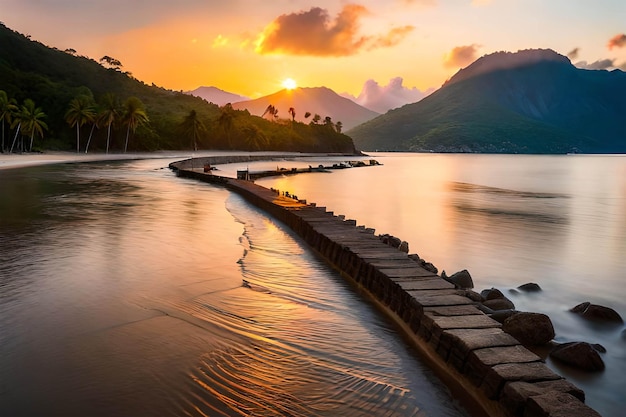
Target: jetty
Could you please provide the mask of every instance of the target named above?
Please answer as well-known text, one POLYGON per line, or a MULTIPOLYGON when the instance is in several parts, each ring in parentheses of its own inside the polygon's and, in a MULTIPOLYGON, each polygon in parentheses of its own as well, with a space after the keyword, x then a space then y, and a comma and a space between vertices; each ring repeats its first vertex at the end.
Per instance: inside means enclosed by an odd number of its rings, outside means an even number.
POLYGON ((391 318, 412 343, 420 355, 450 389, 453 396, 474 415, 497 417, 503 416, 520 417, 601 417, 596 411, 584 404, 585 395, 583 391, 547 367, 541 358, 526 348, 512 336, 504 332, 500 323, 483 313, 467 295, 467 291, 458 288, 398 248, 384 242, 372 229, 311 203, 285 196, 280 190, 267 189, 250 181, 224 177, 211 172, 198 171, 191 168, 211 164, 224 163, 207 157, 171 163, 170 167, 181 177, 190 178, 222 186, 237 193, 294 231, 358 290, 369 297, 377 307, 391 318))

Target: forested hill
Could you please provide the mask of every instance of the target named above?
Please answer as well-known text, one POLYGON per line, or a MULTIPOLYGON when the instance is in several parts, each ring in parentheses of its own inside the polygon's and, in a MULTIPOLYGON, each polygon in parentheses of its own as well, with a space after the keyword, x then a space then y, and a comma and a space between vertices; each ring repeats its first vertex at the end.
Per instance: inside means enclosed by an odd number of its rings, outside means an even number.
MULTIPOLYGON (((81 151, 84 151, 87 139, 95 123, 89 150, 105 150, 110 125, 110 151, 124 151, 127 130, 131 132, 128 151, 147 151, 163 149, 222 149, 298 151, 309 152, 355 152, 351 138, 337 132, 332 126, 311 125, 284 120, 266 120, 228 106, 219 107, 197 97, 143 83, 124 70, 122 63, 111 57, 104 57, 99 62, 77 54, 74 50, 60 51, 33 40, 0 24, 0 106, 3 101, 14 105, 10 110, 13 121, 19 121, 29 100, 46 116, 40 118, 48 127, 40 129, 43 136, 36 130, 29 132, 27 123, 22 124, 18 134, 34 138, 34 149, 52 149, 71 150, 77 147, 76 126, 68 116, 68 110, 82 103, 90 109, 92 114, 84 124, 80 123, 81 151), (148 121, 142 120, 130 125, 137 130, 128 129, 128 110, 132 104, 147 116, 148 121), (115 104, 115 120, 108 125, 101 116, 102 110, 111 103, 115 104), (2 90, 6 93, 6 100, 2 99, 2 90)), ((10 123, 7 117, 4 124, 5 150, 17 131, 18 123, 10 123)))
POLYGON ((587 70, 576 68, 567 58, 549 50, 527 50, 515 53, 499 52, 481 58, 467 68, 460 71, 437 91, 419 102, 390 111, 347 132, 361 150, 516 153, 626 153, 626 73, 621 71, 587 70))

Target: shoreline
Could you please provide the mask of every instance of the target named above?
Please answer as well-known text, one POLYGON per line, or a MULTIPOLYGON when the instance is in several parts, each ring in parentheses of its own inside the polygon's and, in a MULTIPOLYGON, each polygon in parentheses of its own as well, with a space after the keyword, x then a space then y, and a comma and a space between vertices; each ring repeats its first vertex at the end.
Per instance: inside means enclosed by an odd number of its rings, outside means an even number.
POLYGON ((19 168, 34 166, 64 163, 81 163, 101 161, 118 161, 143 159, 174 158, 183 156, 182 152, 170 155, 166 155, 155 153, 145 153, 113 154, 93 153, 89 154, 57 151, 38 153, 9 154, 5 153, 0 153, 0 170, 19 168))
POLYGON ((34 166, 64 163, 81 163, 111 161, 139 160, 144 159, 177 159, 188 160, 206 157, 220 157, 224 158, 245 157, 252 157, 256 160, 286 157, 326 157, 341 156, 364 157, 366 154, 356 155, 325 153, 304 153, 269 151, 260 151, 256 152, 209 150, 203 151, 182 151, 162 151, 131 153, 91 153, 87 154, 67 151, 48 151, 40 153, 26 153, 18 154, 0 153, 0 170, 19 168, 34 166))

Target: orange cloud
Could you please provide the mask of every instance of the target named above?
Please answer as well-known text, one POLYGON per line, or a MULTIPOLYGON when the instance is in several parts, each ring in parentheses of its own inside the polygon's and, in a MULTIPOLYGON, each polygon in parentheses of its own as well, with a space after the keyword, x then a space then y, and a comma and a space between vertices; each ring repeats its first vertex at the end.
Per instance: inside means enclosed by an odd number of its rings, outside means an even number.
POLYGON ((362 16, 369 14, 368 10, 362 5, 349 4, 344 7, 333 21, 327 10, 315 6, 308 11, 281 15, 268 25, 258 39, 256 51, 261 54, 267 54, 278 53, 296 55, 325 56, 347 56, 352 55, 363 49, 371 49, 394 46, 402 40, 415 27, 409 26, 394 28, 386 35, 374 36, 359 35, 359 21, 362 16))
POLYGON ((609 40, 607 46, 609 50, 613 49, 615 47, 620 48, 626 46, 626 34, 617 34, 609 40))
POLYGON ((477 58, 477 52, 481 45, 471 44, 473 45, 460 46, 453 48, 446 56, 444 60, 444 66, 448 68, 462 68, 474 62, 477 58))

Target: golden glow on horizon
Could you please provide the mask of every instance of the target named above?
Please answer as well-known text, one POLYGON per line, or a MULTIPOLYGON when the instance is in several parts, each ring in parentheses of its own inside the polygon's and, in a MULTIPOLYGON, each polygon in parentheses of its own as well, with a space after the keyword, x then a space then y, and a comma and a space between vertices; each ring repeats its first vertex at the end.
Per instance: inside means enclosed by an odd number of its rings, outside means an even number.
POLYGON ((282 82, 282 86, 286 89, 289 90, 293 90, 298 87, 296 81, 291 78, 287 78, 282 82))

